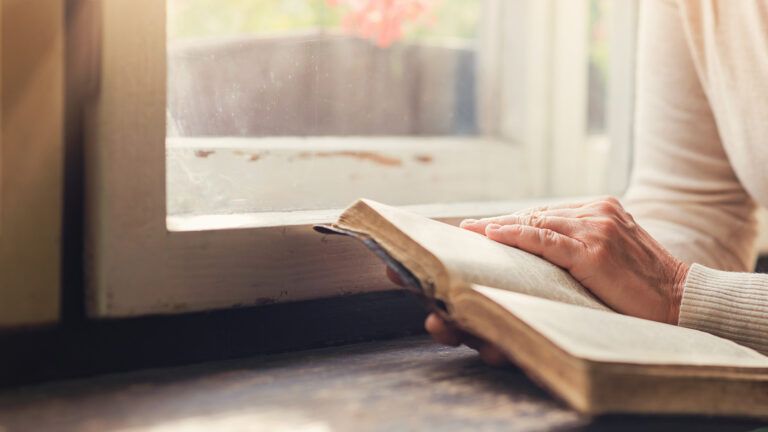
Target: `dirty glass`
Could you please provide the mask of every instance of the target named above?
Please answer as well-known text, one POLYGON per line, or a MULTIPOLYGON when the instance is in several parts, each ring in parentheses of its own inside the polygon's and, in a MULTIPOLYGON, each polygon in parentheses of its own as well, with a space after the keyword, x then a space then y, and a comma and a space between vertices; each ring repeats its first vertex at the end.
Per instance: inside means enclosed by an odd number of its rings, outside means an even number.
POLYGON ((482 1, 475 0, 168 0, 168 135, 173 136, 275 136, 470 135, 476 131, 474 83, 475 41, 482 1))

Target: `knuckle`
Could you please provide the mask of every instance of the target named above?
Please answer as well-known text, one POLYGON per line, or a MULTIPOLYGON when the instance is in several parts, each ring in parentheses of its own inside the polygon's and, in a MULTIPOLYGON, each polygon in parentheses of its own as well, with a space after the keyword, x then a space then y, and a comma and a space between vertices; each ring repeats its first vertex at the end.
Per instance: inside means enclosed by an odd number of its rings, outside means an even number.
POLYGON ((639 225, 633 216, 629 212, 623 211, 622 218, 624 225, 627 229, 631 231, 635 231, 639 229, 639 225))
POLYGON ((615 206, 605 201, 600 201, 597 206, 597 209, 600 214, 604 214, 608 215, 615 214, 616 210, 615 206))
POLYGON ((612 196, 608 196, 604 198, 604 201, 618 208, 620 208, 622 207, 620 202, 616 197, 612 196))
POLYGON ((603 236, 610 237, 616 235, 619 231, 619 225, 620 221, 614 217, 604 217, 597 222, 597 226, 599 234, 603 236))
POLYGON ((540 217, 539 213, 534 211, 526 215, 521 218, 521 222, 525 225, 532 226, 537 226, 540 217))
POLYGON ((596 207, 599 212, 603 214, 614 215, 619 215, 623 213, 623 208, 621 204, 617 198, 611 196, 602 199, 598 201, 596 207))
POLYGON ((547 225, 547 217, 540 214, 536 214, 532 219, 532 226, 540 228, 542 228, 547 225))
POLYGON ((539 230, 539 239, 542 244, 547 246, 556 244, 558 239, 557 233, 551 230, 547 229, 539 230))
POLYGON ((633 218, 632 218, 630 214, 629 217, 623 222, 624 226, 628 231, 633 232, 638 230, 639 226, 633 218))
POLYGON ((633 216, 633 215, 628 212, 624 211, 624 216, 626 221, 633 223, 635 223, 636 222, 634 217, 633 216))
POLYGON ((536 228, 544 229, 550 226, 552 221, 551 217, 540 213, 534 213, 527 219, 526 224, 536 228))

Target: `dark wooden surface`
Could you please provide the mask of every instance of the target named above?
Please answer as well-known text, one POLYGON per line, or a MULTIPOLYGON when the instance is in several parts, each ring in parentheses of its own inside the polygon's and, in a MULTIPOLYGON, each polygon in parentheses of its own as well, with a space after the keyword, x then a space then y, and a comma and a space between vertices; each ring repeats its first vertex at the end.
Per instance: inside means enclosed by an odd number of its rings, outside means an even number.
POLYGON ((112 320, 95 320, 64 323, 60 326, 14 332, 0 333, 0 388, 61 379, 220 360, 392 338, 424 333, 423 324, 426 312, 419 300, 406 291, 387 291, 296 302, 271 304, 257 307, 167 316, 157 316, 112 320))
POLYGON ((470 349, 440 347, 422 336, 385 342, 377 342, 166 369, 160 369, 7 390, 0 393, 0 431, 27 431, 190 430, 325 431, 396 430, 636 430, 749 431, 761 426, 754 422, 697 418, 616 417, 592 419, 579 416, 538 388, 517 369, 492 369, 483 365, 470 349))
MULTIPOLYGON (((81 284, 79 272, 67 272, 65 287, 72 288, 62 293, 65 303, 62 324, 54 327, 0 333, 0 388, 49 381, 157 367, 165 367, 288 351, 399 337, 422 333, 425 310, 418 300, 405 291, 382 292, 248 308, 178 315, 99 321, 87 320, 68 298, 81 298, 84 294, 74 288, 81 284)), ((758 262, 757 271, 768 272, 768 256, 758 262)), ((78 267, 72 263, 67 268, 78 267)))

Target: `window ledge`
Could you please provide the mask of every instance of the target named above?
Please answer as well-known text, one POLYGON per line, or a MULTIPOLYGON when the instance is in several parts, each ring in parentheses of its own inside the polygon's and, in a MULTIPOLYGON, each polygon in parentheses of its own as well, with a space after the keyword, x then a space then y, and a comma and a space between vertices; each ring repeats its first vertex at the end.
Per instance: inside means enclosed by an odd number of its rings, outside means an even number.
MULTIPOLYGON (((218 215, 186 215, 168 216, 167 221, 168 230, 172 232, 247 229, 284 226, 311 225, 321 223, 330 223, 335 221, 343 209, 331 209, 327 210, 314 210, 283 212, 244 213, 240 214, 218 215)), ((462 219, 467 218, 486 217, 490 215, 497 215, 532 207, 554 204, 558 202, 579 200, 586 199, 582 197, 568 197, 570 198, 531 199, 500 201, 466 202, 398 206, 403 209, 424 216, 452 223, 457 223, 462 219)))
MULTIPOLYGON (((274 225, 273 220, 319 220, 310 213, 292 211, 340 208, 362 196, 395 205, 407 205, 444 202, 490 201, 532 196, 529 171, 522 146, 494 139, 475 137, 367 137, 249 138, 207 137, 203 138, 173 138, 167 140, 167 215, 174 216, 225 214, 229 215, 260 214, 259 218, 247 217, 203 218, 208 221, 215 220, 217 225, 240 224, 274 225), (264 214, 274 214, 263 222, 254 222, 265 218, 264 214)), ((171 225, 178 226, 176 218, 171 225)))

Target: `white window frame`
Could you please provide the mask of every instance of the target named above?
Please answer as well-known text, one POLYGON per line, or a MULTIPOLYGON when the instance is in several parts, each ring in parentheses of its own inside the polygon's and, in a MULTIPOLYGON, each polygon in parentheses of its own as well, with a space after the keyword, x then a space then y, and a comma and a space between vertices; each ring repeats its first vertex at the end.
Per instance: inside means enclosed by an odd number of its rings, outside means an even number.
MULTIPOLYGON (((179 218, 166 218, 166 68, 165 1, 159 0, 95 0, 100 15, 99 93, 89 105, 86 150, 87 175, 87 244, 88 312, 93 317, 123 317, 147 314, 184 312, 314 298, 389 289, 381 263, 352 240, 317 235, 311 228, 311 222, 329 222, 338 211, 324 211, 179 218)), ((572 105, 587 105, 579 91, 560 95, 551 89, 565 89, 574 79, 556 70, 586 69, 586 42, 561 34, 549 35, 550 21, 586 20, 588 11, 566 5, 567 12, 558 12, 560 6, 574 3, 549 0, 485 0, 495 19, 486 24, 480 58, 482 74, 479 105, 483 135, 492 139, 483 145, 506 148, 518 163, 530 196, 566 193, 590 193, 586 185, 558 184, 558 170, 575 164, 582 152, 567 145, 584 132, 566 109, 572 105), (505 54, 515 48, 527 53, 524 60, 505 54), (553 50, 573 54, 562 58, 548 54, 553 50)), ((414 206, 415 211, 454 222, 458 218, 502 213, 531 204, 520 200, 512 202, 464 203, 445 205, 414 206)), ((414 151, 404 147, 401 156, 414 151)))
POLYGON ((0 3, 0 111, 0 280, 0 329, 55 323, 59 316, 61 207, 62 179, 64 30, 64 5, 60 0, 43 0, 32 2, 24 0, 5 0, 0 3))

